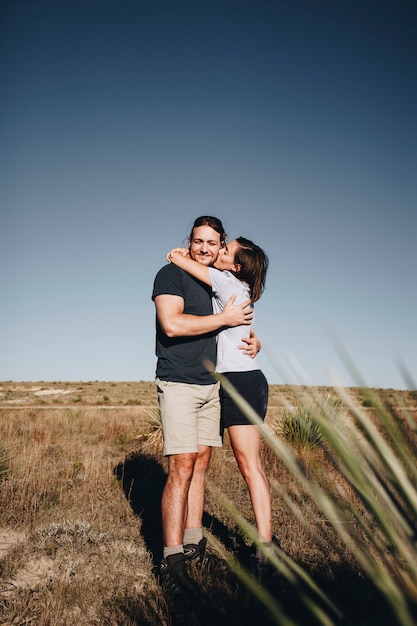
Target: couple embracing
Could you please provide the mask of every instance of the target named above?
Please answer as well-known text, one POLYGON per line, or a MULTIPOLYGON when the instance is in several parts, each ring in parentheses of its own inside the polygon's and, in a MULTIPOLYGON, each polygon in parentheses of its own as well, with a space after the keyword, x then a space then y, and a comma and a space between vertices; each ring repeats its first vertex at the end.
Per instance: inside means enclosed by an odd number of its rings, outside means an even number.
POLYGON ((203 561, 206 544, 202 526, 206 475, 213 447, 221 447, 223 430, 227 428, 232 448, 239 468, 247 484, 256 522, 259 544, 253 556, 254 574, 261 578, 267 567, 267 552, 273 545, 270 490, 260 457, 260 429, 250 422, 207 369, 207 362, 215 364, 215 371, 222 374, 253 408, 261 419, 265 418, 268 399, 268 383, 255 358, 261 346, 253 330, 254 314, 253 304, 260 298, 265 286, 268 258, 261 248, 242 236, 227 242, 222 222, 217 217, 203 216, 196 219, 190 232, 188 248, 174 248, 167 256, 168 263, 156 274, 152 296, 156 309, 156 382, 164 442, 164 453, 168 459, 168 478, 162 495, 163 555, 159 569, 160 583, 166 591, 175 593, 188 580, 187 561, 203 561))

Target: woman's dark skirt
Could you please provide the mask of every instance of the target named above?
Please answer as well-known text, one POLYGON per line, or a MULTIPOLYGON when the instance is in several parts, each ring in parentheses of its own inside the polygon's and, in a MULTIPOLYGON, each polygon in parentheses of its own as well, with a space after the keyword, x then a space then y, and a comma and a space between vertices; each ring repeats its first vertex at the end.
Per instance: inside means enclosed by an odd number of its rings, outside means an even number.
MULTIPOLYGON (((253 371, 235 372, 230 372, 222 374, 233 386, 236 390, 248 403, 263 421, 265 418, 268 402, 268 383, 265 376, 261 370, 251 370, 253 371)), ((221 413, 221 431, 233 425, 251 425, 252 423, 245 415, 221 386, 220 391, 221 413)))

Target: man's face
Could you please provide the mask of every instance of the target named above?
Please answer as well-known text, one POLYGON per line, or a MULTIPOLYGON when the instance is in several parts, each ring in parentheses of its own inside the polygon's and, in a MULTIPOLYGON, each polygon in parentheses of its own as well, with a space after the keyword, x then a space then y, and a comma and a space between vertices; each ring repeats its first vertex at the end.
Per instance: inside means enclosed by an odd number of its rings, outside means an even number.
POLYGON ((216 260, 221 247, 220 236, 214 229, 206 225, 194 228, 192 238, 190 242, 190 255, 192 259, 206 266, 212 266, 216 260))

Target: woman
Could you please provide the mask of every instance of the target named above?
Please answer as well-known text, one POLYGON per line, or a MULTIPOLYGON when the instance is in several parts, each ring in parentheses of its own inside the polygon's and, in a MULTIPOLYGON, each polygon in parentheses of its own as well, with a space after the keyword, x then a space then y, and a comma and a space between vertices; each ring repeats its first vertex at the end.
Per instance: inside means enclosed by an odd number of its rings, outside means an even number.
MULTIPOLYGON (((240 237, 231 241, 221 249, 214 267, 209 267, 191 259, 186 248, 174 248, 167 256, 168 260, 181 268, 202 282, 211 286, 213 293, 213 311, 220 312, 232 294, 236 294, 236 303, 243 302, 249 298, 253 304, 260 298, 264 290, 268 263, 268 258, 261 248, 246 238, 240 237)), ((222 423, 223 428, 227 428, 232 448, 241 473, 247 484, 255 517, 259 542, 264 544, 263 549, 257 548, 253 559, 254 573, 261 579, 266 572, 267 562, 265 555, 273 544, 271 512, 271 502, 269 486, 260 457, 260 434, 258 426, 252 424, 227 394, 222 387, 220 391, 222 423)), ((223 329, 218 336, 216 371, 226 377, 243 398, 248 402, 262 420, 265 419, 268 400, 268 383, 258 364, 256 359, 244 354, 240 348, 243 335, 249 336, 250 326, 223 329)))

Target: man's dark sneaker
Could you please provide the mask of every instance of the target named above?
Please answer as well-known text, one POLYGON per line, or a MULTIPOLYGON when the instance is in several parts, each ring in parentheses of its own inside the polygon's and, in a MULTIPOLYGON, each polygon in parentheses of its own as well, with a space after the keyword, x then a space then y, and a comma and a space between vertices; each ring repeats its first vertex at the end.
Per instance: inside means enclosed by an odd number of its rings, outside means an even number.
POLYGON ((217 575, 223 574, 228 571, 227 562, 210 552, 207 548, 207 540, 204 536, 198 544, 184 544, 184 552, 187 569, 193 577, 201 570, 217 575))
POLYGON ((207 538, 203 537, 198 544, 184 544, 184 552, 185 560, 189 562, 198 563, 203 562, 205 556, 206 550, 207 538))
POLYGON ((171 555, 166 558, 161 559, 158 575, 161 586, 167 596, 171 599, 180 599, 184 596, 189 596, 189 594, 194 592, 194 587, 193 583, 185 569, 185 560, 183 552, 178 554, 171 555))

